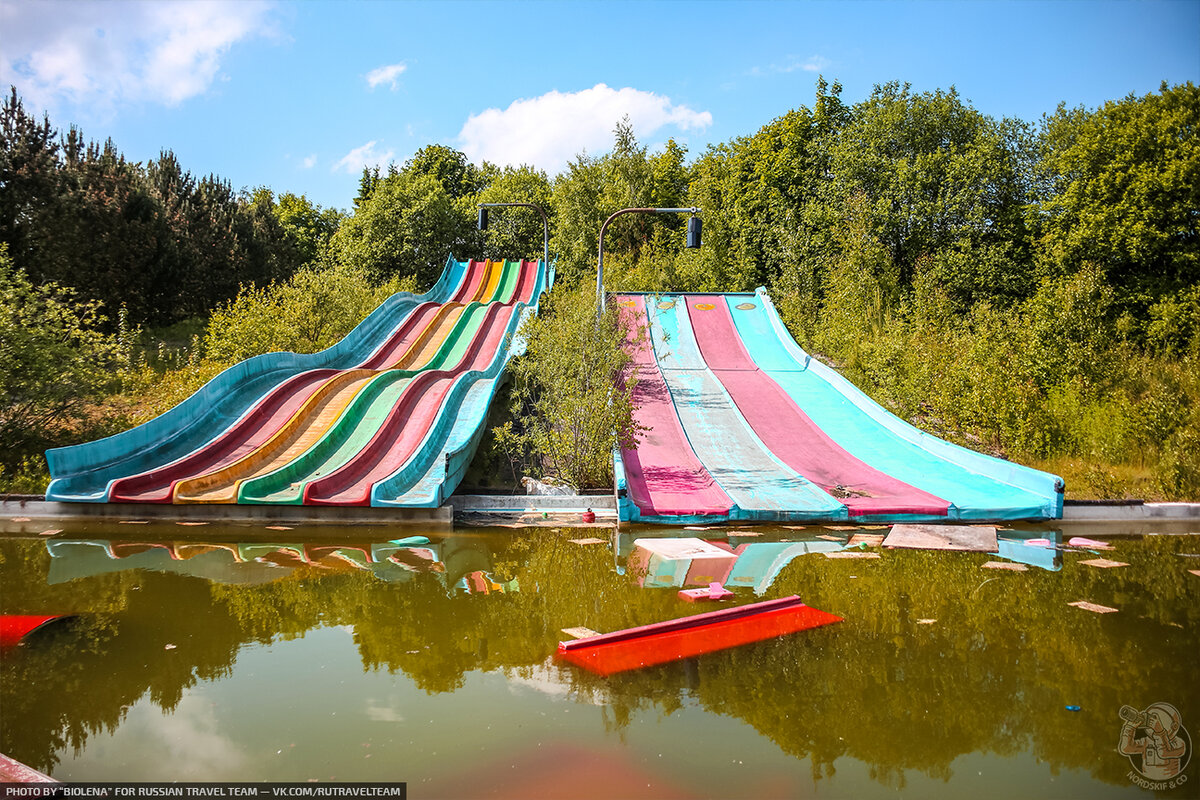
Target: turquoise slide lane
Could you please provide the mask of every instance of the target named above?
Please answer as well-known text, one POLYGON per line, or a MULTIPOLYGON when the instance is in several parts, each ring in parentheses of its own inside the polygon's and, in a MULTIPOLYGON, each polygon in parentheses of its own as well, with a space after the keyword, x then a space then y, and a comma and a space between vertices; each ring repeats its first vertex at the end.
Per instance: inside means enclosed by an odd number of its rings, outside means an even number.
POLYGON ((842 448, 873 468, 951 502, 947 518, 967 520, 1034 519, 1061 517, 1061 478, 958 447, 914 428, 883 409, 845 379, 803 351, 788 334, 764 290, 753 295, 724 296, 740 338, 756 365, 779 385, 804 413, 842 448))
POLYGON ((446 302, 456 293, 470 265, 450 258, 434 288, 422 295, 399 292, 380 305, 340 342, 315 354, 271 353, 257 356, 230 367, 173 409, 133 429, 93 442, 48 450, 46 455, 52 479, 46 493, 46 500, 72 502, 106 502, 109 481, 159 467, 184 457, 207 443, 246 413, 273 387, 301 372, 314 369, 351 367, 370 357, 415 308, 426 302, 446 302))
POLYGON ((685 309, 688 297, 682 295, 663 297, 659 303, 646 303, 654 352, 687 437, 693 450, 718 484, 735 503, 729 512, 730 519, 811 520, 846 519, 849 515, 844 505, 787 466, 770 452, 757 437, 702 357, 685 309))

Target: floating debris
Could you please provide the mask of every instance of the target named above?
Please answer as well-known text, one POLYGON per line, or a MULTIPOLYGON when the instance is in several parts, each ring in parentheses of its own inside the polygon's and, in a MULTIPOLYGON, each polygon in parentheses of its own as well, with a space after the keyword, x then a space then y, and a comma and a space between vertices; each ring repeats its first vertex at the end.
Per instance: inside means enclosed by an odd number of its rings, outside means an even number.
POLYGON ((588 538, 573 539, 567 540, 571 543, 583 546, 597 544, 605 544, 606 540, 593 537, 586 537, 588 538))
POLYGON ((1027 566, 1021 563, 1017 563, 993 561, 983 563, 982 568, 1004 570, 1022 572, 1027 571, 1027 566))
POLYGON ((182 526, 204 526, 210 524, 205 521, 179 521, 175 524, 182 526))
POLYGON ((883 543, 885 547, 911 549, 968 551, 994 553, 998 548, 997 528, 986 526, 938 525, 932 524, 898 524, 893 526, 883 543))
POLYGON ((62 533, 62 529, 51 529, 43 531, 38 535, 45 536, 50 536, 62 533))
POLYGON ((931 619, 925 618, 916 620, 917 624, 926 625, 930 625, 935 623, 938 621, 935 619, 931 619))
POLYGON ((838 552, 828 552, 824 553, 826 558, 837 559, 880 559, 880 554, 873 552, 862 552, 840 551, 838 552))
POLYGON ((1116 613, 1118 609, 1081 600, 1069 603, 1068 605, 1101 614, 1116 613))
POLYGON ((267 526, 266 529, 271 530, 292 530, 293 528, 289 526, 274 525, 272 526, 267 526))
POLYGON ((1097 558, 1078 562, 1079 564, 1101 568, 1112 568, 1128 566, 1128 563, 1115 561, 1103 558, 1097 558))
POLYGON ((32 521, 31 518, 25 517, 19 517, 15 518, 11 518, 11 521, 15 523, 24 523, 32 521))
POLYGON ((1188 570, 1188 572, 1199 577, 1200 577, 1200 570, 1188 570))
POLYGON ((868 534, 858 533, 851 537, 847 546, 855 546, 864 545, 873 547, 882 546, 885 536, 881 534, 868 534))
POLYGON ((148 520, 120 520, 118 524, 133 524, 137 525, 148 524, 148 520))
POLYGON ((602 635, 597 632, 586 627, 561 628, 561 632, 574 639, 579 639, 592 637, 602 635))
POLYGON ((822 539, 828 541, 842 542, 845 539, 843 537, 826 534, 819 534, 816 538, 822 539))
POLYGON ((677 595, 682 599, 688 602, 693 602, 705 600, 715 601, 733 597, 734 593, 723 587, 721 583, 717 582, 711 582, 708 587, 702 588, 680 590, 677 595))
POLYGON ((177 648, 177 645, 169 643, 165 645, 164 650, 173 650, 177 648))
POLYGON ((1113 548, 1109 543, 1084 537, 1072 537, 1068 542, 1069 546, 1103 550, 1109 550, 1113 548))

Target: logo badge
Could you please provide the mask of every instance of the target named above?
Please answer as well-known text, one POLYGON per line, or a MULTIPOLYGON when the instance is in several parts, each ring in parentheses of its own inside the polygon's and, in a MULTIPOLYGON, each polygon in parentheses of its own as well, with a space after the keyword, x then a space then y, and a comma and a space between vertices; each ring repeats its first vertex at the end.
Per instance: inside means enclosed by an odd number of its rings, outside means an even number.
POLYGON ((1127 776, 1134 783, 1146 789, 1157 790, 1174 789, 1187 781, 1187 776, 1183 774, 1189 763, 1192 751, 1192 743, 1178 710, 1170 704, 1157 702, 1140 711, 1128 705, 1122 706, 1118 713, 1123 722, 1117 751, 1129 758, 1133 769, 1127 776))

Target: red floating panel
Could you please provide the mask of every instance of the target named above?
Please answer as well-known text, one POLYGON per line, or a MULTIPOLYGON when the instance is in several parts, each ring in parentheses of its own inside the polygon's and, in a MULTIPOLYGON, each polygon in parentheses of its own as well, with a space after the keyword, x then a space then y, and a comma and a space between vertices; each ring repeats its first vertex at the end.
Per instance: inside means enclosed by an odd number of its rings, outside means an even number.
POLYGON ((0 647, 14 647, 27 635, 38 628, 54 620, 58 619, 63 615, 0 615, 0 647))
POLYGON ((841 617, 804 605, 797 595, 785 598, 747 605, 560 643, 557 653, 558 657, 603 676, 691 657, 768 639, 841 621, 841 617))

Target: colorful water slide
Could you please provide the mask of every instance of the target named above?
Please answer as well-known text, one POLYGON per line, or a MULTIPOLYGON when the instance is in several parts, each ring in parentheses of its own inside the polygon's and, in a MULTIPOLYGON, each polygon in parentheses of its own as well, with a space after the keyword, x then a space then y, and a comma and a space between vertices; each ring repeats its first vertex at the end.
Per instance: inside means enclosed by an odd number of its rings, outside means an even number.
MULTIPOLYGON (((392 388, 391 400, 425 370, 443 370, 464 361, 487 319, 503 316, 513 327, 534 308, 553 275, 542 262, 456 262, 452 257, 434 289, 422 296, 400 293, 386 301, 338 345, 311 357, 279 352, 251 359, 225 371, 181 405, 142 426, 107 439, 47 453, 53 479, 47 493, 48 500, 104 502, 235 502, 242 485, 261 476, 272 474, 326 441, 331 432, 350 429, 347 414, 381 410, 377 399, 392 388)), ((512 355, 506 338, 483 338, 497 349, 491 354, 502 369, 512 355)), ((448 496, 462 475, 446 474, 436 493, 448 496)))
POLYGON ((629 347, 639 374, 639 421, 653 430, 636 451, 622 451, 617 458, 619 490, 623 488, 622 515, 624 519, 671 523, 690 519, 854 521, 1048 519, 1062 516, 1061 478, 960 448, 921 431, 890 414, 830 368, 805 353, 788 334, 764 290, 752 295, 619 296, 621 311, 647 331, 646 345, 629 347), (728 497, 724 510, 712 501, 714 488, 728 497))

